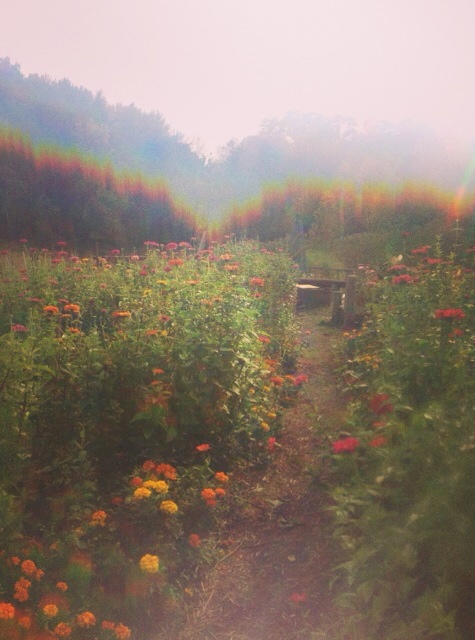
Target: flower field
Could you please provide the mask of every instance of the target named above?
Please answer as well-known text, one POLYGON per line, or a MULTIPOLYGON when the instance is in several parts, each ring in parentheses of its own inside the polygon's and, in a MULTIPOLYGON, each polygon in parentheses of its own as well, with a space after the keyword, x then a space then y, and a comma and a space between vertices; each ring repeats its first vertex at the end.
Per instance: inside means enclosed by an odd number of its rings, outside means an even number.
POLYGON ((396 640, 462 640, 475 635, 475 430, 475 296, 474 247, 468 247, 444 256, 437 245, 417 247, 378 274, 369 270, 366 277, 371 294, 367 320, 362 329, 348 333, 346 345, 346 363, 341 373, 352 408, 345 430, 333 443, 329 456, 332 471, 331 490, 334 501, 335 536, 341 544, 343 559, 336 572, 335 583, 342 614, 338 638, 396 640))
POLYGON ((120 249, 98 258, 75 256, 60 241, 54 251, 29 249, 25 239, 21 251, 1 253, 0 263, 0 638, 31 640, 58 638, 112 640, 149 637, 167 614, 176 610, 189 585, 220 551, 214 532, 234 503, 233 468, 246 460, 265 461, 275 445, 282 406, 293 399, 302 381, 291 373, 295 357, 294 272, 291 260, 282 252, 262 249, 255 243, 229 243, 200 251, 188 242, 161 244, 146 241, 143 255, 124 255, 120 249))

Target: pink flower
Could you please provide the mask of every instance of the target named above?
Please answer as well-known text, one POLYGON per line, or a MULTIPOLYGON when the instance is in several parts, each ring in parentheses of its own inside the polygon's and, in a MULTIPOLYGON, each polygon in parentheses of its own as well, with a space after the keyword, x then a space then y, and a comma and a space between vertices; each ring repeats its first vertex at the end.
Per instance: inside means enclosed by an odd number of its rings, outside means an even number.
POLYGON ((352 452, 356 450, 360 443, 358 439, 354 437, 348 437, 336 441, 332 444, 332 448, 334 453, 352 452))
POLYGON ((458 308, 448 308, 444 309, 439 309, 435 311, 434 316, 437 319, 441 319, 452 318, 461 319, 465 317, 465 314, 462 309, 458 308))

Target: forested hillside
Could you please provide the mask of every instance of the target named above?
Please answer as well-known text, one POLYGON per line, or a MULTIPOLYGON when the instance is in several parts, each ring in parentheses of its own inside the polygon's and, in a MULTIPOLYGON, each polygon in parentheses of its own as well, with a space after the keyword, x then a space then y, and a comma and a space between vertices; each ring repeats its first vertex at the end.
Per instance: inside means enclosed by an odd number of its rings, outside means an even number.
POLYGON ((78 152, 121 171, 138 172, 148 178, 159 179, 169 184, 173 196, 183 198, 194 211, 209 220, 217 220, 239 202, 258 197, 264 188, 302 179, 349 180, 357 186, 380 181, 391 187, 409 181, 423 182, 447 189, 457 189, 469 159, 470 149, 450 148, 433 131, 410 122, 378 122, 361 124, 343 116, 329 118, 314 114, 289 113, 283 118, 264 121, 259 132, 240 141, 230 140, 213 158, 206 158, 193 150, 181 134, 172 130, 160 113, 144 113, 133 105, 109 104, 101 93, 94 94, 83 87, 75 87, 66 79, 56 81, 44 76, 22 74, 20 67, 7 59, 0 59, 0 126, 20 131, 30 139, 33 145, 45 144, 78 152))

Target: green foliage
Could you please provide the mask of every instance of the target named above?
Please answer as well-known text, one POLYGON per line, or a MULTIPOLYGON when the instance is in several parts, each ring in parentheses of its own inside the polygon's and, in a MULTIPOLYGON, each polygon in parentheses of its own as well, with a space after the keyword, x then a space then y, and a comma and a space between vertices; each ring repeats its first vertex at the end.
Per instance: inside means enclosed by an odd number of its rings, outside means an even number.
MULTIPOLYGON (((227 472, 241 459, 266 460, 268 438, 278 433, 280 407, 298 390, 298 382, 288 373, 295 354, 294 288, 292 263, 286 253, 263 251, 258 244, 247 242, 197 251, 189 244, 161 246, 148 242, 145 256, 121 257, 119 250, 106 258, 80 260, 67 252, 3 254, 0 261, 0 491, 2 550, 0 561, 2 599, 17 606, 17 617, 28 610, 37 612, 30 621, 34 629, 52 629, 59 623, 71 625, 73 640, 86 638, 76 615, 92 610, 104 620, 122 620, 145 636, 153 632, 160 617, 182 597, 183 587, 220 553, 212 536, 234 499, 227 472), (33 560, 40 572, 19 601, 15 596, 20 578, 29 579, 20 563, 33 560), (56 582, 67 582, 66 607, 50 619, 43 606, 59 602, 56 582), (141 557, 158 556, 161 568, 150 572, 139 567, 141 557)), ((96 629, 100 640, 112 637, 107 629, 96 629)))
POLYGON ((475 488, 474 375, 475 355, 473 335, 475 317, 474 294, 473 247, 458 247, 457 253, 443 256, 437 244, 433 252, 426 244, 392 265, 377 285, 373 285, 366 326, 349 336, 345 378, 353 398, 353 411, 347 426, 357 444, 338 452, 344 445, 334 443, 334 500, 335 534, 343 544, 346 560, 336 569, 335 586, 339 594, 338 600, 349 622, 340 628, 341 638, 351 631, 353 638, 365 637, 400 640, 406 637, 461 640, 474 634, 475 552, 473 533, 475 525, 475 488))

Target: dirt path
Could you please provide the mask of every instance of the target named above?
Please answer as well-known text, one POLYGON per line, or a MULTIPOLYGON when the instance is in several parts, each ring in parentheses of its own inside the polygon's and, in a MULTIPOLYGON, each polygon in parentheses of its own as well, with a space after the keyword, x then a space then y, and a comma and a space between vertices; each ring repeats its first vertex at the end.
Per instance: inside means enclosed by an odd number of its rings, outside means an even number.
POLYGON ((260 640, 323 639, 322 619, 331 605, 327 586, 332 552, 332 543, 325 529, 325 494, 316 481, 317 452, 327 446, 324 434, 333 435, 338 432, 345 409, 344 401, 338 391, 335 374, 335 346, 341 339, 341 331, 319 324, 320 318, 310 311, 300 315, 302 348, 297 371, 309 376, 298 403, 286 410, 283 429, 274 452, 274 463, 264 470, 256 470, 237 480, 246 499, 235 520, 228 525, 229 551, 214 567, 185 612, 186 623, 179 631, 167 632, 159 636, 159 640, 260 640))

